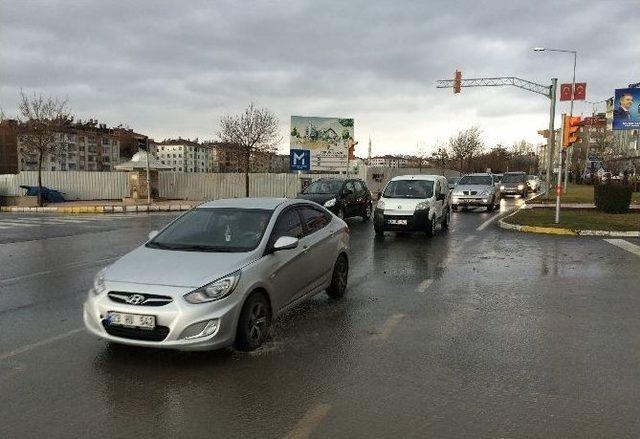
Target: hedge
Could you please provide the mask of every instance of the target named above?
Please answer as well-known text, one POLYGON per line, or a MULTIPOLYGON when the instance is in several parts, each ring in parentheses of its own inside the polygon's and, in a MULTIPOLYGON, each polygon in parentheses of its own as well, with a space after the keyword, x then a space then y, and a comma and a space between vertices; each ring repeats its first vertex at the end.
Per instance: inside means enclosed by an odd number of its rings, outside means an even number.
POLYGON ((613 213, 623 213, 628 211, 630 206, 633 188, 629 185, 615 184, 598 184, 594 186, 594 200, 596 208, 604 212, 613 213))

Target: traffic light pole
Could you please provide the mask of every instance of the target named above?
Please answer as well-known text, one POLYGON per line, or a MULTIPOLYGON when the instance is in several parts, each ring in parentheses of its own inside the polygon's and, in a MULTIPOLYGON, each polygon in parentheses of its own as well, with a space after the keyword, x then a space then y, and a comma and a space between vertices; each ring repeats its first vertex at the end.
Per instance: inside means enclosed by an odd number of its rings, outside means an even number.
POLYGON ((547 190, 547 200, 549 197, 552 185, 552 158, 555 142, 555 110, 556 102, 557 82, 557 78, 552 78, 549 92, 550 104, 549 131, 546 155, 546 168, 547 190))
MULTIPOLYGON (((563 153, 565 152, 562 141, 558 148, 558 169, 556 189, 556 200, 555 219, 554 223, 558 224, 560 220, 560 208, 561 204, 562 182, 562 175, 563 153)), ((562 139, 565 133, 563 132, 561 137, 562 139)), ((564 123, 562 129, 564 132, 564 123)), ((564 113, 562 118, 564 121, 564 113)))
MULTIPOLYGON (((577 51, 568 51, 573 53, 574 57, 573 70, 571 94, 570 109, 570 116, 573 116, 574 103, 575 85, 575 78, 577 58, 577 51)), ((571 160, 572 156, 573 148, 573 144, 566 153, 566 162, 564 180, 564 192, 566 195, 568 183, 568 178, 569 164, 571 160)))

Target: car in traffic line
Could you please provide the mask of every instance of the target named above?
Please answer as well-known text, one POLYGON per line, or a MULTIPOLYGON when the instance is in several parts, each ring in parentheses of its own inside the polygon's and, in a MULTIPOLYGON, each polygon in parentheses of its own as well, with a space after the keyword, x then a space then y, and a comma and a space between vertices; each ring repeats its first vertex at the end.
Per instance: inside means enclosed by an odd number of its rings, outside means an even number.
POLYGON ((452 195, 452 210, 456 210, 460 207, 486 207, 488 211, 492 211, 499 206, 501 197, 500 192, 500 188, 496 184, 495 178, 493 174, 485 173, 476 173, 474 174, 468 174, 462 177, 454 189, 452 195))
POLYGON ((448 186, 449 190, 453 190, 458 183, 461 177, 447 177, 448 186))
POLYGON ((538 192, 540 188, 541 184, 541 180, 539 176, 535 175, 528 175, 527 178, 527 184, 529 188, 532 192, 538 192))
POLYGON ((448 229, 451 212, 451 200, 449 194, 448 183, 446 177, 434 175, 405 175, 392 178, 381 193, 374 214, 374 228, 377 236, 384 236, 384 231, 424 231, 430 236, 435 235, 438 223, 444 231, 448 229))
POLYGON ((313 182, 296 197, 315 202, 323 206, 335 214, 340 218, 345 218, 359 216, 366 220, 371 217, 372 209, 372 202, 371 193, 362 179, 351 179, 323 178, 313 182))
POLYGON ((503 174, 503 177, 500 184, 500 190, 503 196, 506 195, 519 195, 523 197, 527 197, 529 189, 527 183, 527 175, 523 172, 508 172, 503 174))
POLYGON ((324 290, 330 297, 338 299, 346 293, 349 267, 349 230, 345 222, 318 205, 309 201, 271 198, 222 199, 204 203, 182 215, 159 232, 150 232, 150 240, 99 272, 84 304, 84 324, 90 332, 111 342, 142 346, 190 350, 213 349, 233 345, 242 350, 256 349, 265 341, 273 319, 287 309, 324 290))

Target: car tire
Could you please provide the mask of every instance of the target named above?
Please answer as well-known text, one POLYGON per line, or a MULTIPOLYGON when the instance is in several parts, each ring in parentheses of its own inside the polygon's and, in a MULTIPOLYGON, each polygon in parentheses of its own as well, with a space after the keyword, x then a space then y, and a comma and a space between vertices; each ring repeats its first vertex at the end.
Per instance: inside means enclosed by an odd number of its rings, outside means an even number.
POLYGON ((452 205, 452 207, 451 207, 453 211, 457 211, 458 210, 458 206, 456 205, 452 205))
POLYGON ((445 231, 449 229, 450 216, 450 212, 449 209, 445 215, 444 215, 442 220, 441 222, 441 226, 442 230, 446 230, 445 231))
POLYGON ((347 257, 341 254, 337 259, 334 265, 334 269, 332 274, 331 283, 326 290, 328 296, 333 299, 339 299, 343 297, 347 291, 348 277, 348 269, 349 269, 347 257))
POLYGON ((436 222, 434 217, 430 219, 429 220, 427 224, 426 231, 427 236, 431 237, 435 235, 436 227, 436 222))
POLYGON ((371 218, 372 212, 372 207, 370 203, 365 206, 362 216, 363 221, 367 221, 371 218))
POLYGON ((491 201, 491 203, 488 207, 487 205, 487 211, 489 212, 493 212, 495 209, 495 199, 494 197, 491 201))
POLYGON ((238 324, 235 343, 235 347, 242 351, 251 351, 260 347, 267 338, 271 323, 271 311, 269 303, 264 293, 260 292, 254 292, 246 300, 241 311, 238 324))
POLYGON ((344 210, 342 207, 339 207, 337 212, 336 214, 339 218, 344 220, 345 219, 345 215, 344 210))

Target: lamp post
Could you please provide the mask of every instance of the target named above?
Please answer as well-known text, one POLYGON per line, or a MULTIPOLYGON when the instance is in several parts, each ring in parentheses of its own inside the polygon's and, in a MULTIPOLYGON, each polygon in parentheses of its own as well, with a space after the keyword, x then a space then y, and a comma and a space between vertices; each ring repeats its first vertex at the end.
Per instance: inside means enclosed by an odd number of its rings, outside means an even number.
MULTIPOLYGON (((533 50, 536 52, 542 52, 546 51, 551 52, 570 53, 573 54, 573 67, 572 86, 571 91, 570 112, 570 116, 573 116, 574 100, 575 82, 575 78, 577 58, 577 51, 575 50, 558 49, 539 47, 535 47, 533 50)), ((566 161, 564 180, 564 192, 566 193, 567 189, 568 179, 568 175, 569 163, 571 154, 567 154, 566 151, 562 151, 561 156, 561 161, 563 156, 565 157, 566 161)), ((558 184, 560 184, 562 177, 561 175, 558 175, 558 184)))

